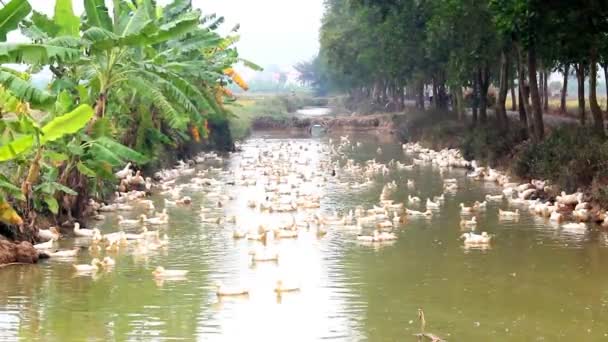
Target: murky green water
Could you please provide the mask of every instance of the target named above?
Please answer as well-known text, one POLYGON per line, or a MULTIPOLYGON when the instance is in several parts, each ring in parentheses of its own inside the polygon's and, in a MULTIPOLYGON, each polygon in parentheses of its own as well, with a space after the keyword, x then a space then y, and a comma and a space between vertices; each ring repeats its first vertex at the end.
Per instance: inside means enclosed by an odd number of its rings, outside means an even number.
MULTIPOLYGON (((230 227, 200 224, 199 209, 201 205, 213 206, 202 191, 185 191, 195 200, 191 208, 170 208, 170 225, 165 230, 171 240, 169 250, 136 256, 124 251, 115 256, 117 264, 114 270, 95 277, 75 277, 70 262, 49 260, 37 265, 0 268, 0 340, 80 341, 167 340, 232 341, 311 341, 329 339, 348 341, 415 341, 414 333, 418 332, 417 309, 423 307, 426 317, 426 330, 452 341, 592 341, 608 339, 608 252, 606 234, 597 232, 566 232, 525 213, 518 223, 498 223, 497 206, 506 208, 507 204, 492 204, 479 216, 480 228, 496 235, 496 241, 489 250, 465 249, 459 239, 459 202, 481 200, 485 194, 500 192, 494 185, 467 180, 460 169, 446 173, 443 177, 459 179, 460 189, 455 195, 446 195, 446 204, 431 220, 412 220, 398 230, 399 240, 386 246, 367 246, 357 243, 354 230, 334 228, 322 240, 305 235, 296 240, 282 240, 276 243, 282 258, 280 263, 250 266, 248 252, 256 243, 233 239, 230 227), (217 279, 229 284, 248 284, 252 291, 248 298, 218 300, 213 284, 217 279), (190 270, 187 280, 158 283, 150 273, 157 265, 190 270), (302 291, 277 298, 272 290, 277 277, 300 280, 302 291)), ((412 171, 394 171, 385 178, 378 178, 372 187, 352 191, 332 180, 325 185, 321 210, 326 212, 376 204, 384 181, 396 179, 401 188, 394 198, 401 201, 413 192, 424 199, 439 194, 442 188, 440 172, 428 165, 412 171), (407 191, 405 179, 415 179, 417 190, 407 191)), ((363 142, 362 146, 349 154, 358 161, 374 158, 386 162, 392 158, 409 162, 397 144, 362 135, 350 140, 363 142), (376 156, 377 145, 383 146, 383 156, 376 156)), ((237 215, 242 224, 284 219, 279 214, 259 215, 246 208, 246 201, 260 190, 225 185, 221 190, 238 198, 221 210, 237 215)), ((223 168, 231 170, 258 144, 268 146, 288 140, 256 137, 246 143, 242 154, 233 156, 223 168)), ((314 140, 293 137, 290 142, 310 146, 308 156, 318 163, 317 143, 327 144, 327 137, 314 140)), ((109 215, 102 231, 117 231, 115 216, 109 215)), ((81 263, 90 262, 87 250, 76 260, 81 263)), ((223 180, 229 177, 213 170, 209 175, 223 180)), ((75 242, 67 239, 60 242, 67 248, 75 242)), ((162 209, 162 196, 153 198, 162 209)))

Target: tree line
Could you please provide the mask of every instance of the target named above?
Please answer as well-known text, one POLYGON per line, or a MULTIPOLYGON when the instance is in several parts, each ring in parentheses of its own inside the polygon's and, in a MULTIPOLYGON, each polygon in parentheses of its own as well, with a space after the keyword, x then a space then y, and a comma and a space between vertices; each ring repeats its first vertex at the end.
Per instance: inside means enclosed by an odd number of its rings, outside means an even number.
POLYGON ((406 98, 415 100, 417 108, 425 108, 425 88, 432 89, 432 106, 446 110, 450 102, 460 118, 464 115, 466 106, 471 106, 473 122, 488 122, 488 91, 492 83, 498 89, 494 106, 497 126, 500 130, 508 130, 506 100, 510 91, 521 121, 528 127, 530 137, 537 141, 542 140, 544 135, 543 110, 547 109, 549 100, 548 79, 552 72, 562 72, 564 78, 560 110, 566 111, 566 94, 568 75, 574 71, 578 81, 578 116, 582 124, 588 122, 586 100, 591 113, 593 132, 604 137, 604 119, 596 90, 599 68, 603 68, 604 77, 608 76, 608 2, 597 0, 556 0, 549 3, 537 0, 326 0, 320 36, 321 49, 316 61, 301 64, 300 69, 323 71, 323 78, 306 74, 305 80, 346 91, 352 98, 369 100, 402 109, 406 98), (587 85, 589 97, 584 96, 587 85))

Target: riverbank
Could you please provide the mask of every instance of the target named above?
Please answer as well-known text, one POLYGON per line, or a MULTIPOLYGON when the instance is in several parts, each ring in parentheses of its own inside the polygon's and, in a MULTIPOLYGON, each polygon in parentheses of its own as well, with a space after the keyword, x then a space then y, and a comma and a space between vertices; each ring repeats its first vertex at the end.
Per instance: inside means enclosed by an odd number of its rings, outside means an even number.
POLYGON ((446 148, 456 148, 461 150, 467 160, 476 160, 481 164, 506 171, 509 175, 528 181, 532 179, 550 180, 554 187, 553 197, 564 191, 568 193, 578 191, 584 192, 587 200, 594 202, 597 207, 607 208, 608 204, 608 170, 604 167, 608 161, 608 142, 595 137, 589 127, 575 126, 558 126, 548 129, 546 138, 542 142, 534 144, 527 139, 526 128, 517 121, 511 120, 507 131, 500 131, 491 119, 486 125, 479 124, 473 127, 470 122, 458 120, 451 114, 430 111, 422 113, 412 113, 408 119, 402 122, 398 129, 403 141, 418 141, 427 147, 437 149, 446 148))

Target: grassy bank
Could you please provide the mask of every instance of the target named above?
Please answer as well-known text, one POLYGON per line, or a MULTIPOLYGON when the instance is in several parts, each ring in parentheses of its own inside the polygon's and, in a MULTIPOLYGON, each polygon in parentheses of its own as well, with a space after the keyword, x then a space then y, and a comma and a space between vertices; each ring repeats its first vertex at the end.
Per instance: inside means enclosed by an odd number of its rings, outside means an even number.
POLYGON ((234 139, 241 140, 250 134, 252 124, 256 119, 263 118, 268 118, 279 121, 288 119, 294 116, 297 110, 309 106, 322 106, 327 104, 326 100, 315 98, 309 95, 303 94, 287 95, 252 95, 244 97, 240 97, 230 108, 234 114, 229 123, 231 132, 234 139))
POLYGON ((510 122, 509 130, 502 132, 497 129, 494 122, 475 126, 457 120, 449 114, 438 112, 413 113, 407 121, 400 124, 399 129, 404 140, 419 141, 425 145, 434 149, 447 148, 459 148, 466 159, 477 161, 485 165, 506 170, 512 175, 522 179, 548 179, 556 186, 556 190, 569 192, 583 190, 602 206, 608 205, 608 142, 595 137, 588 127, 563 127, 552 130, 542 142, 534 144, 527 139, 526 130, 519 122, 510 122))

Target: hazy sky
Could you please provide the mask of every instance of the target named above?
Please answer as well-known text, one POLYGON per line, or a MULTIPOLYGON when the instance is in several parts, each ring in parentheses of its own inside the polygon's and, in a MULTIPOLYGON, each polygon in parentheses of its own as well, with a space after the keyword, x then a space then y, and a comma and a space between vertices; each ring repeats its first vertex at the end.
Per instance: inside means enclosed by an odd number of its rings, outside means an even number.
MULTIPOLYGON (((323 0, 193 0, 193 6, 202 10, 203 14, 216 13, 226 18, 223 29, 228 32, 235 24, 240 23, 241 40, 237 45, 241 57, 245 58, 262 65, 277 64, 284 66, 289 66, 311 57, 318 52, 318 33, 323 10, 323 0)), ((30 0, 33 8, 49 15, 53 14, 54 0, 30 0)), ((75 12, 79 14, 83 11, 83 0, 73 0, 75 12)), ((166 4, 171 0, 158 0, 158 4, 166 4)), ((8 38, 19 39, 18 35, 12 35, 8 38)), ((111 0, 106 0, 107 4, 111 4, 111 0)))

